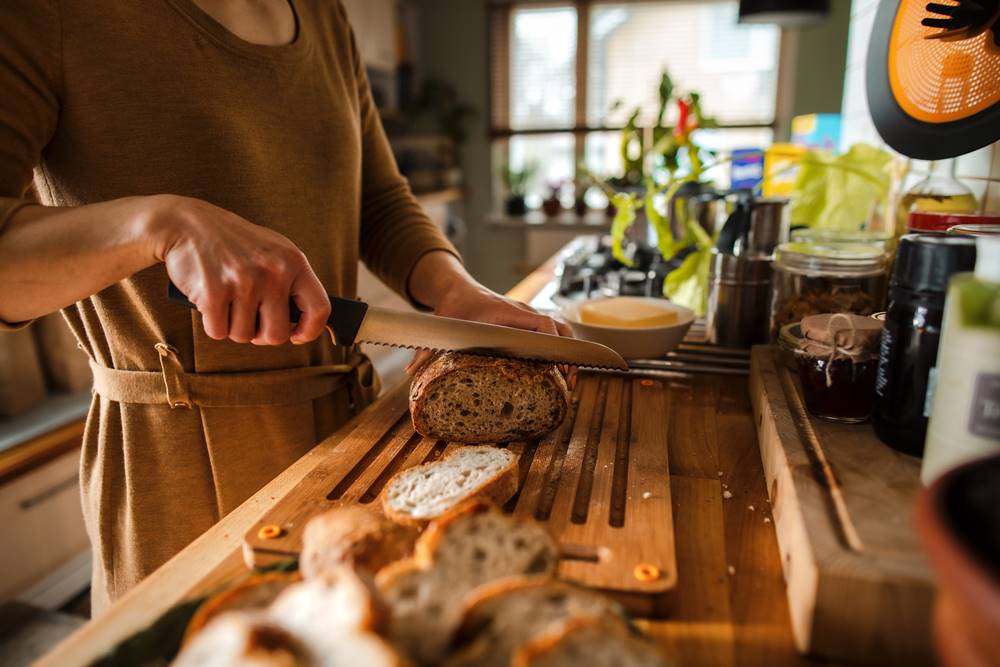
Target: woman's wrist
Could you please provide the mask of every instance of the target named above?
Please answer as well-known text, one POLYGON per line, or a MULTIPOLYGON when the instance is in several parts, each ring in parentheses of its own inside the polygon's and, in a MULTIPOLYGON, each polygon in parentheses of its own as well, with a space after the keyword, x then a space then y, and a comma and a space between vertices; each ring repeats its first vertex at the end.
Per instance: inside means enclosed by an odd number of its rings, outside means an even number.
POLYGON ((483 289, 467 271, 460 261, 452 253, 442 250, 434 250, 423 255, 414 266, 408 279, 408 290, 411 297, 420 304, 432 309, 437 309, 446 295, 465 290, 474 291, 483 289))

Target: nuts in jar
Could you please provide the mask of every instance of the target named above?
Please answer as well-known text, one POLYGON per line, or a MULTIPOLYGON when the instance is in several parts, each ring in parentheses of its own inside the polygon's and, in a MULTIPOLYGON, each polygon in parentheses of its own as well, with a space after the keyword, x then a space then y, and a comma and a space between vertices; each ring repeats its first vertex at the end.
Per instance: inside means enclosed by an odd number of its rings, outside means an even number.
POLYGON ((771 299, 771 337, 776 340, 781 327, 801 320, 807 316, 828 313, 850 313, 867 316, 884 309, 887 285, 888 259, 883 246, 879 244, 825 244, 793 242, 783 244, 776 250, 771 299))

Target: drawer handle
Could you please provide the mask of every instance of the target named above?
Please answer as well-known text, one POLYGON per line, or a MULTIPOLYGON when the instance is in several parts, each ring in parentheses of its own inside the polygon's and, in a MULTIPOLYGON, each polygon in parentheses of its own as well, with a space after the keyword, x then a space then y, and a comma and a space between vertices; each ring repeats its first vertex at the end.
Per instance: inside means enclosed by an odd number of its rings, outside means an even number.
POLYGON ((29 510, 34 507, 57 495, 65 490, 78 484, 79 476, 77 472, 71 477, 57 483, 33 496, 24 499, 19 502, 19 506, 21 510, 29 510))

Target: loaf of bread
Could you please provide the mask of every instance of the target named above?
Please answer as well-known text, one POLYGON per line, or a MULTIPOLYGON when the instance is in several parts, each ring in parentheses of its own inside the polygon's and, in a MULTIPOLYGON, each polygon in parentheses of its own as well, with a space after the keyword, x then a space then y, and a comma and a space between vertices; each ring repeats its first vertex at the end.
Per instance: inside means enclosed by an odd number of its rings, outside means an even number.
POLYGON ((419 533, 417 529, 389 520, 375 508, 355 504, 333 508, 311 519, 303 531, 303 545, 299 563, 300 572, 307 579, 338 571, 345 565, 373 575, 387 565, 410 555, 419 533))
POLYGON ((471 443, 495 443, 530 439, 542 436, 557 427, 563 420, 567 412, 568 392, 565 380, 555 365, 450 352, 439 355, 423 366, 414 377, 410 392, 410 408, 414 429, 425 437, 452 442, 471 443))
MULTIPOLYGON (((522 577, 498 582, 481 588, 468 599, 460 626, 456 634, 459 649, 446 663, 446 667, 510 667, 514 654, 529 642, 572 618, 583 617, 594 619, 626 629, 627 625, 624 614, 618 605, 603 595, 562 582, 531 577, 522 577)), ((598 662, 580 662, 581 665, 605 665, 598 662)))
POLYGON ((591 617, 573 617, 552 627, 520 646, 515 652, 510 667, 586 667, 590 665, 604 667, 668 667, 668 663, 658 648, 649 640, 627 631, 621 624, 591 617))
POLYGON ((382 506, 386 516, 400 523, 410 525, 423 525, 464 501, 473 498, 480 498, 502 505, 516 493, 518 481, 517 456, 510 450, 488 446, 478 447, 461 447, 441 460, 413 467, 396 474, 387 484, 382 494, 382 506))
POLYGON ((413 659, 421 664, 436 665, 444 658, 470 593, 484 584, 513 576, 531 574, 549 578, 555 572, 558 556, 557 546, 544 528, 537 523, 508 517, 486 503, 473 501, 456 508, 432 523, 418 541, 413 558, 390 566, 378 574, 376 582, 391 612, 389 637, 413 659))

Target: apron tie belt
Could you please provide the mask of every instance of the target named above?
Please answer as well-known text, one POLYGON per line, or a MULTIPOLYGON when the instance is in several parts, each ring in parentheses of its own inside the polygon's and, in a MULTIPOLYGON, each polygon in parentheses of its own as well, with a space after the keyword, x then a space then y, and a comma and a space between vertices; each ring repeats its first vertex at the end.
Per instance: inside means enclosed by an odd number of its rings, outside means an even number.
POLYGON ((165 343, 158 343, 154 346, 159 356, 161 371, 137 371, 108 368, 91 359, 90 364, 94 377, 94 392, 108 400, 121 403, 166 404, 172 408, 215 407, 244 407, 293 404, 321 398, 347 386, 356 412, 373 401, 378 391, 377 380, 370 360, 355 349, 351 350, 347 363, 247 372, 189 373, 184 370, 175 348, 165 343))

